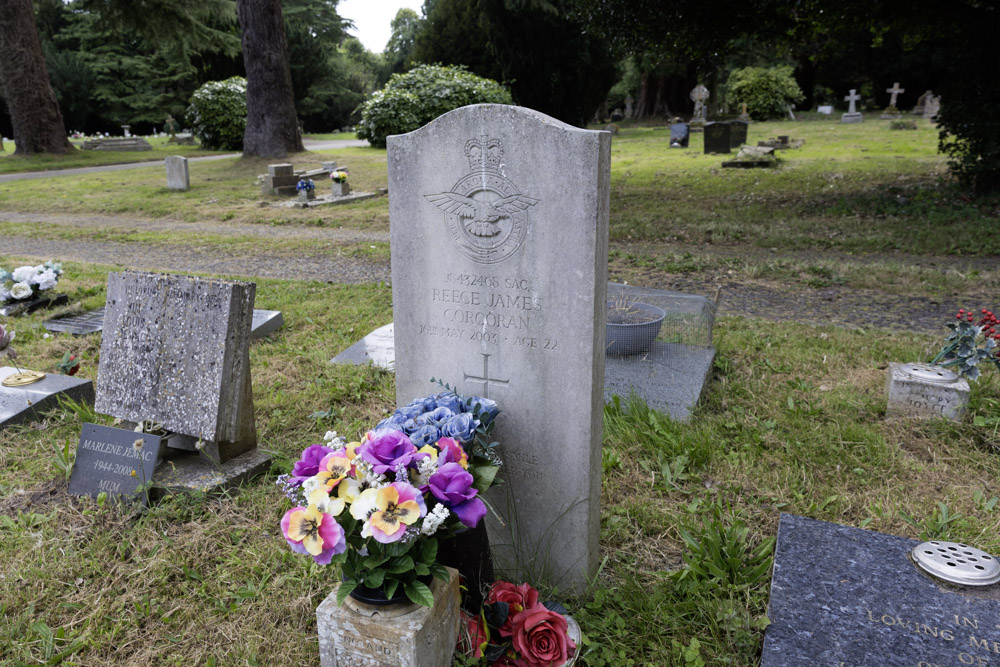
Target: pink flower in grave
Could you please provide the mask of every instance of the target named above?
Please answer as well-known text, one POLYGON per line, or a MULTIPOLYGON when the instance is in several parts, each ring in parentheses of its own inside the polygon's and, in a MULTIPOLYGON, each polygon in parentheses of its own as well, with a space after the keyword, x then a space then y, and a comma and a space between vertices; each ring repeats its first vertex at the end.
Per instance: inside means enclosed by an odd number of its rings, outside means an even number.
POLYGON ((323 565, 329 564, 333 556, 343 553, 346 549, 346 538, 342 528, 331 515, 322 512, 316 507, 311 505, 307 508, 295 507, 288 511, 281 520, 282 533, 292 550, 298 553, 311 555, 316 563, 323 565))

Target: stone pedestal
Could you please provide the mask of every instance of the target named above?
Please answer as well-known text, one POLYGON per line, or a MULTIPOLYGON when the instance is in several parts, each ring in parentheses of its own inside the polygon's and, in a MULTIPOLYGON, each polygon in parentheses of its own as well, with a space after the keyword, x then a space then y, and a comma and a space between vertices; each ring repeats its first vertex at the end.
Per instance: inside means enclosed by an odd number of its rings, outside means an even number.
POLYGON ((309 201, 315 199, 315 190, 298 190, 298 201, 309 201))
POLYGON ((345 182, 338 183, 336 182, 331 182, 331 194, 334 196, 345 196, 351 193, 351 189, 349 183, 345 182))
POLYGON ((855 112, 853 113, 847 113, 843 114, 841 119, 841 123, 847 124, 856 123, 863 123, 863 115, 859 112, 855 112))
POLYGON ((887 408, 887 416, 894 416, 920 418, 944 418, 959 421, 966 410, 970 391, 968 382, 950 370, 926 364, 912 364, 890 363, 888 371, 887 384, 888 403, 887 408))
POLYGON ((457 570, 447 568, 450 576, 447 584, 435 578, 430 586, 434 596, 434 606, 429 608, 409 603, 380 607, 363 604, 348 598, 341 607, 336 602, 336 588, 319 606, 316 611, 319 640, 321 667, 438 667, 451 664, 459 630, 459 578, 457 570))

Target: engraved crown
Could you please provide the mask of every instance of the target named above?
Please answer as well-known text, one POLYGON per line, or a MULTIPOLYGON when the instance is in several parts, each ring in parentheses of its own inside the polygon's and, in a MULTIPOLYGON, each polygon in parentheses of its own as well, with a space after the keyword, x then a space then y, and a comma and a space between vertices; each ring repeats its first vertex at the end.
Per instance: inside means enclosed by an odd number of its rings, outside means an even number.
POLYGON ((499 172, 503 150, 501 141, 495 138, 491 139, 483 134, 480 138, 469 140, 466 145, 465 152, 473 171, 499 172))

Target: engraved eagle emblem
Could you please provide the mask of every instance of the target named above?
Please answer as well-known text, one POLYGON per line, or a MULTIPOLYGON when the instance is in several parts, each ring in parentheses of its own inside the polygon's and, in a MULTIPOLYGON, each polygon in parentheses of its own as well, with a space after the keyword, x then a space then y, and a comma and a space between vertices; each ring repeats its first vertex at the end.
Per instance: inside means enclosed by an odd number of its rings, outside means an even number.
POLYGON ((521 194, 517 194, 492 201, 481 201, 452 192, 446 192, 435 195, 425 195, 426 199, 433 203, 444 212, 457 215, 462 218, 467 231, 477 237, 493 237, 501 232, 496 223, 501 219, 509 217, 538 203, 538 199, 531 198, 521 194))

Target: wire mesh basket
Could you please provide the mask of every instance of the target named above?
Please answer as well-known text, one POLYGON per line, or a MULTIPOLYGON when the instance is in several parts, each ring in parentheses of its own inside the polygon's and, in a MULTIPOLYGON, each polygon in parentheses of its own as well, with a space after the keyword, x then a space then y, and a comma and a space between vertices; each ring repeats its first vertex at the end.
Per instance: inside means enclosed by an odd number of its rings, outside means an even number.
POLYGON ((716 311, 715 304, 706 297, 613 283, 609 283, 607 303, 606 354, 613 357, 624 357, 649 354, 668 349, 654 343, 684 345, 705 348, 712 346, 712 332, 716 311))

